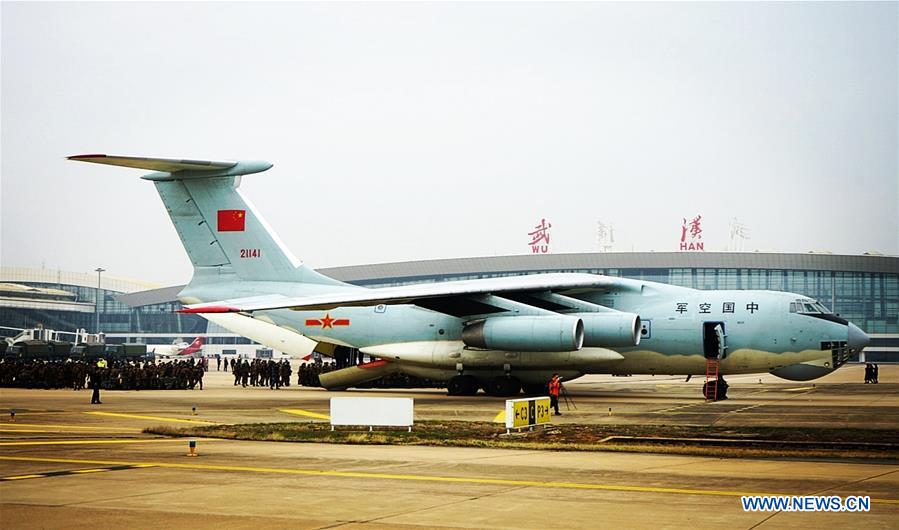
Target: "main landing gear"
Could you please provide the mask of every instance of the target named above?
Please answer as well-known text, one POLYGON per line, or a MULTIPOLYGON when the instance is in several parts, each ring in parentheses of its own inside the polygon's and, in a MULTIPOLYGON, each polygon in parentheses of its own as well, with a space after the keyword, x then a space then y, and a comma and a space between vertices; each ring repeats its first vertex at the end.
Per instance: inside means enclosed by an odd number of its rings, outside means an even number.
MULTIPOLYGON (((521 391, 522 385, 519 379, 515 377, 507 375, 493 377, 484 387, 485 392, 489 395, 497 397, 510 397, 517 396, 521 391)), ((448 395, 453 396, 473 396, 477 394, 480 386, 478 379, 470 375, 458 375, 447 381, 447 387, 448 395)))
POLYGON ((522 386, 520 380, 515 377, 509 376, 498 376, 491 379, 491 380, 485 389, 489 395, 499 397, 511 397, 519 394, 522 386))
POLYGON ((479 385, 478 381, 474 376, 468 375, 457 375, 449 380, 447 383, 447 387, 448 395, 453 396, 472 396, 476 395, 479 389, 479 385))
POLYGON ((546 384, 534 383, 522 384, 525 395, 530 396, 544 396, 548 395, 548 392, 546 384))

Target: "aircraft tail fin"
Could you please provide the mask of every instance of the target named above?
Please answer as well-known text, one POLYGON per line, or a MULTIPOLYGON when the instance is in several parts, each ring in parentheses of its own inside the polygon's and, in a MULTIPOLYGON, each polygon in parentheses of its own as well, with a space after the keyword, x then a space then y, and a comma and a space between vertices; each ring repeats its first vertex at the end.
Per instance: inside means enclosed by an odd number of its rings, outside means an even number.
POLYGON ((180 355, 191 355, 200 351, 201 351, 204 345, 204 336, 198 336, 186 347, 177 354, 180 355))
POLYGON ((259 161, 212 161, 133 157, 93 154, 67 157, 71 160, 152 170, 156 171, 141 178, 153 181, 195 270, 194 281, 208 276, 219 278, 232 274, 242 280, 281 281, 343 286, 341 282, 325 276, 305 266, 287 249, 250 202, 238 191, 242 175, 262 172, 272 167, 271 163, 259 161))

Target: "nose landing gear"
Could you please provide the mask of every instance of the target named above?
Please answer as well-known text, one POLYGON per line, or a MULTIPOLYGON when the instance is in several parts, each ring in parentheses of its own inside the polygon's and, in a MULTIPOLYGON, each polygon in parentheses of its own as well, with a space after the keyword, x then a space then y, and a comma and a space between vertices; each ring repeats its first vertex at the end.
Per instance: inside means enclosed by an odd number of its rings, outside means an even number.
POLYGON ((729 386, 722 376, 718 376, 717 380, 708 381, 704 383, 702 393, 707 400, 714 401, 723 400, 727 399, 727 390, 729 386))

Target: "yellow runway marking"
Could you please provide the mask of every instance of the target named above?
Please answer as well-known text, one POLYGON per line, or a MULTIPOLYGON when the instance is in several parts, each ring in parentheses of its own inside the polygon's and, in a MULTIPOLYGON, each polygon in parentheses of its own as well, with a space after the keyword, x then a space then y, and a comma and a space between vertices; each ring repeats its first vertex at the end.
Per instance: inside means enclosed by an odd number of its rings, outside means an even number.
MULTIPOLYGON (((501 479, 470 477, 451 477, 443 476, 334 471, 285 468, 263 468, 255 467, 154 462, 149 464, 161 468, 193 470, 266 473, 275 474, 332 477, 374 479, 490 485, 505 486, 526 486, 543 488, 591 490, 698 495, 724 496, 735 497, 751 495, 783 495, 785 494, 657 487, 545 481, 501 479)), ((0 460, 36 462, 64 463, 88 465, 119 466, 138 466, 141 462, 104 461, 31 457, 0 456, 0 460)), ((899 499, 878 499, 872 498, 871 501, 877 504, 899 505, 899 499)))
POLYGON ((809 390, 813 390, 815 387, 800 387, 796 388, 793 388, 783 389, 784 392, 797 392, 809 390))
POLYGON ((85 414, 97 415, 102 416, 119 417, 139 419, 147 419, 157 421, 173 422, 195 424, 215 425, 215 423, 206 421, 198 420, 181 419, 175 418, 154 416, 104 412, 85 412, 85 414))
MULTIPOLYGON (((46 441, 28 441, 6 442, 0 442, 0 446, 31 446, 54 445, 82 445, 105 444, 128 444, 151 443, 170 443, 175 442, 184 443, 185 439, 148 439, 126 440, 115 440, 102 439, 98 440, 68 440, 46 441)), ((217 439, 203 439, 203 441, 217 441, 217 439)))
POLYGON ((313 418, 326 420, 330 420, 330 416, 325 414, 318 413, 307 411, 300 409, 277 409, 281 412, 300 416, 304 416, 313 418))
POLYGON ((56 431, 48 430, 26 429, 10 429, 0 428, 0 432, 7 432, 30 433, 43 433, 58 432, 56 431))
MULTIPOLYGON (((90 429, 107 431, 111 429, 126 431, 137 431, 141 430, 133 427, 106 427, 90 425, 65 425, 57 423, 17 423, 16 426, 27 427, 42 427, 46 428, 51 427, 63 429, 90 429)), ((7 425, 7 427, 15 427, 12 425, 7 425)))
POLYGON ((76 470, 71 473, 74 473, 83 474, 100 472, 107 471, 109 470, 107 469, 84 469, 82 470, 76 470))
POLYGON ((86 426, 62 424, 31 424, 17 423, 14 425, 7 425, 4 427, 16 427, 20 426, 29 427, 50 428, 67 429, 77 429, 92 430, 111 431, 138 432, 142 430, 138 428, 123 428, 99 426, 86 426))
POLYGON ((4 477, 6 481, 7 480, 17 480, 33 478, 40 478, 44 476, 42 475, 19 475, 21 476, 16 476, 4 477))

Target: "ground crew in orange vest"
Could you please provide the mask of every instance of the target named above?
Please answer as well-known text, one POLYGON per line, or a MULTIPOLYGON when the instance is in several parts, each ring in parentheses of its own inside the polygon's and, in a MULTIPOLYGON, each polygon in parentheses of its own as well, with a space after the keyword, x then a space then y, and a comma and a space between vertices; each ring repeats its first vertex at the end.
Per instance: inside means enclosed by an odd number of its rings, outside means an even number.
POLYGON ((558 373, 554 373, 548 384, 548 389, 551 401, 551 405, 554 409, 554 415, 561 415, 559 408, 559 395, 561 388, 561 380, 558 373))

